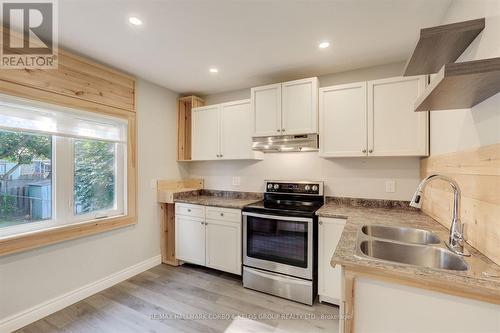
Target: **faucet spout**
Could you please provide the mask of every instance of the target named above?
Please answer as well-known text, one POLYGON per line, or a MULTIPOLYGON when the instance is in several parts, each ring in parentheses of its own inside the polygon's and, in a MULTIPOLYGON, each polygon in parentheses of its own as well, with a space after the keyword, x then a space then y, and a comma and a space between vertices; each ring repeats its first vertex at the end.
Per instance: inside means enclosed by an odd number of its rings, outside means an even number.
POLYGON ((452 219, 450 227, 450 233, 449 240, 445 243, 451 251, 457 254, 465 256, 471 256, 465 249, 464 246, 465 239, 464 234, 464 229, 460 219, 460 206, 461 192, 458 183, 450 177, 438 174, 432 174, 421 181, 410 202, 410 206, 417 208, 422 208, 423 191, 428 183, 436 179, 440 179, 447 182, 452 187, 453 193, 453 204, 452 219))

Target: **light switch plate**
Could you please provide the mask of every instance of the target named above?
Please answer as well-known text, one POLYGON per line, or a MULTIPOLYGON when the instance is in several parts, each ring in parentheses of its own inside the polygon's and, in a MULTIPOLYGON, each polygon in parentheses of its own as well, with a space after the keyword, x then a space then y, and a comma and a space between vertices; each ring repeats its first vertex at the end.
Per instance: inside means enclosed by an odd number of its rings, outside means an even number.
POLYGON ((391 180, 386 180, 385 185, 385 191, 388 193, 394 193, 396 190, 396 181, 393 179, 389 179, 391 180))
POLYGON ((241 178, 236 176, 235 175, 232 179, 232 185, 235 186, 240 186, 241 184, 241 178))
POLYGON ((150 184, 150 188, 152 189, 156 189, 157 187, 157 183, 156 179, 151 179, 150 184))

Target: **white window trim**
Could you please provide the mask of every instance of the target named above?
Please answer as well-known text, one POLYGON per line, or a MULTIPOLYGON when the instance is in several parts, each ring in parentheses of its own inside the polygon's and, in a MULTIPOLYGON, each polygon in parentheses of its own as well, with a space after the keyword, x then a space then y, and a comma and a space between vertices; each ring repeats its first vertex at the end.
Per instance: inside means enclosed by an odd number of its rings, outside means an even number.
POLYGON ((127 144, 121 143, 115 143, 116 150, 115 161, 115 204, 112 209, 95 211, 87 214, 76 215, 74 208, 74 138, 70 138, 58 136, 52 136, 52 187, 51 191, 52 207, 52 219, 48 220, 36 221, 23 224, 0 228, 0 238, 21 235, 28 232, 48 230, 53 228, 92 221, 97 219, 114 218, 127 216, 127 144))

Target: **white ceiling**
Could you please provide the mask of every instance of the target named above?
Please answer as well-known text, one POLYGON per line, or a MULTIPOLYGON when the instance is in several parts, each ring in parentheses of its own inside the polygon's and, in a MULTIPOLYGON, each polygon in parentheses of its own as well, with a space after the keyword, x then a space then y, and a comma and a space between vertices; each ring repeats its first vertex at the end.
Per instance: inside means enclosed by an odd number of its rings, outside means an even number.
POLYGON ((329 1, 301 0, 174 0, 170 1, 136 0, 59 0, 59 30, 61 46, 151 81, 181 93, 209 94, 297 78, 324 74, 405 60, 411 53, 417 39, 420 28, 439 24, 452 0, 333 0, 329 1), (141 26, 133 26, 127 20, 133 14, 145 23, 141 26), (323 39, 331 42, 330 48, 320 51, 317 46, 323 39), (219 74, 212 74, 207 71, 212 65, 220 69, 219 74))

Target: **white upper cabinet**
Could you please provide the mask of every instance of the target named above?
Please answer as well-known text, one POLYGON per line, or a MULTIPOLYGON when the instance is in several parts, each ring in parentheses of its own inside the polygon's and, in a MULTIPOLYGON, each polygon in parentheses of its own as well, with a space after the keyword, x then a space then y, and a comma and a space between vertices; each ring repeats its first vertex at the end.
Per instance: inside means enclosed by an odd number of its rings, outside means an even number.
POLYGON ((254 117, 254 136, 266 136, 279 135, 281 132, 281 83, 252 88, 251 91, 251 98, 254 117))
POLYGON ((367 152, 367 102, 366 98, 367 88, 366 82, 360 82, 358 83, 348 84, 322 88, 319 91, 319 106, 320 128, 321 137, 320 140, 320 156, 326 157, 349 156, 366 156, 367 152))
POLYGON ((310 78, 252 88, 251 93, 252 108, 254 116, 254 131, 253 136, 265 136, 303 134, 310 134, 318 132, 318 78, 310 78))
POLYGON ((428 155, 428 112, 414 112, 414 103, 423 92, 425 88, 425 76, 415 76, 411 77, 399 77, 372 81, 368 81, 368 150, 370 156, 423 156, 428 155))
POLYGON ((414 112, 414 103, 425 87, 425 76, 415 76, 413 77, 400 77, 321 88, 319 93, 320 115, 320 156, 325 157, 377 156, 428 156, 428 112, 414 112))
POLYGON ((232 159, 257 159, 262 158, 262 153, 253 151, 252 148, 252 135, 253 131, 250 99, 196 108, 192 108, 192 160, 209 160, 232 159))
POLYGON ((221 150, 220 152, 221 158, 228 159, 248 159, 255 158, 256 152, 252 151, 252 136, 253 132, 252 119, 250 100, 246 100, 231 102, 222 104, 221 109, 221 150))
POLYGON ((220 150, 219 144, 220 120, 220 105, 212 105, 192 109, 192 160, 209 160, 218 159, 220 150))
POLYGON ((282 134, 288 135, 297 134, 318 133, 318 82, 317 78, 304 79, 282 83, 282 134))

